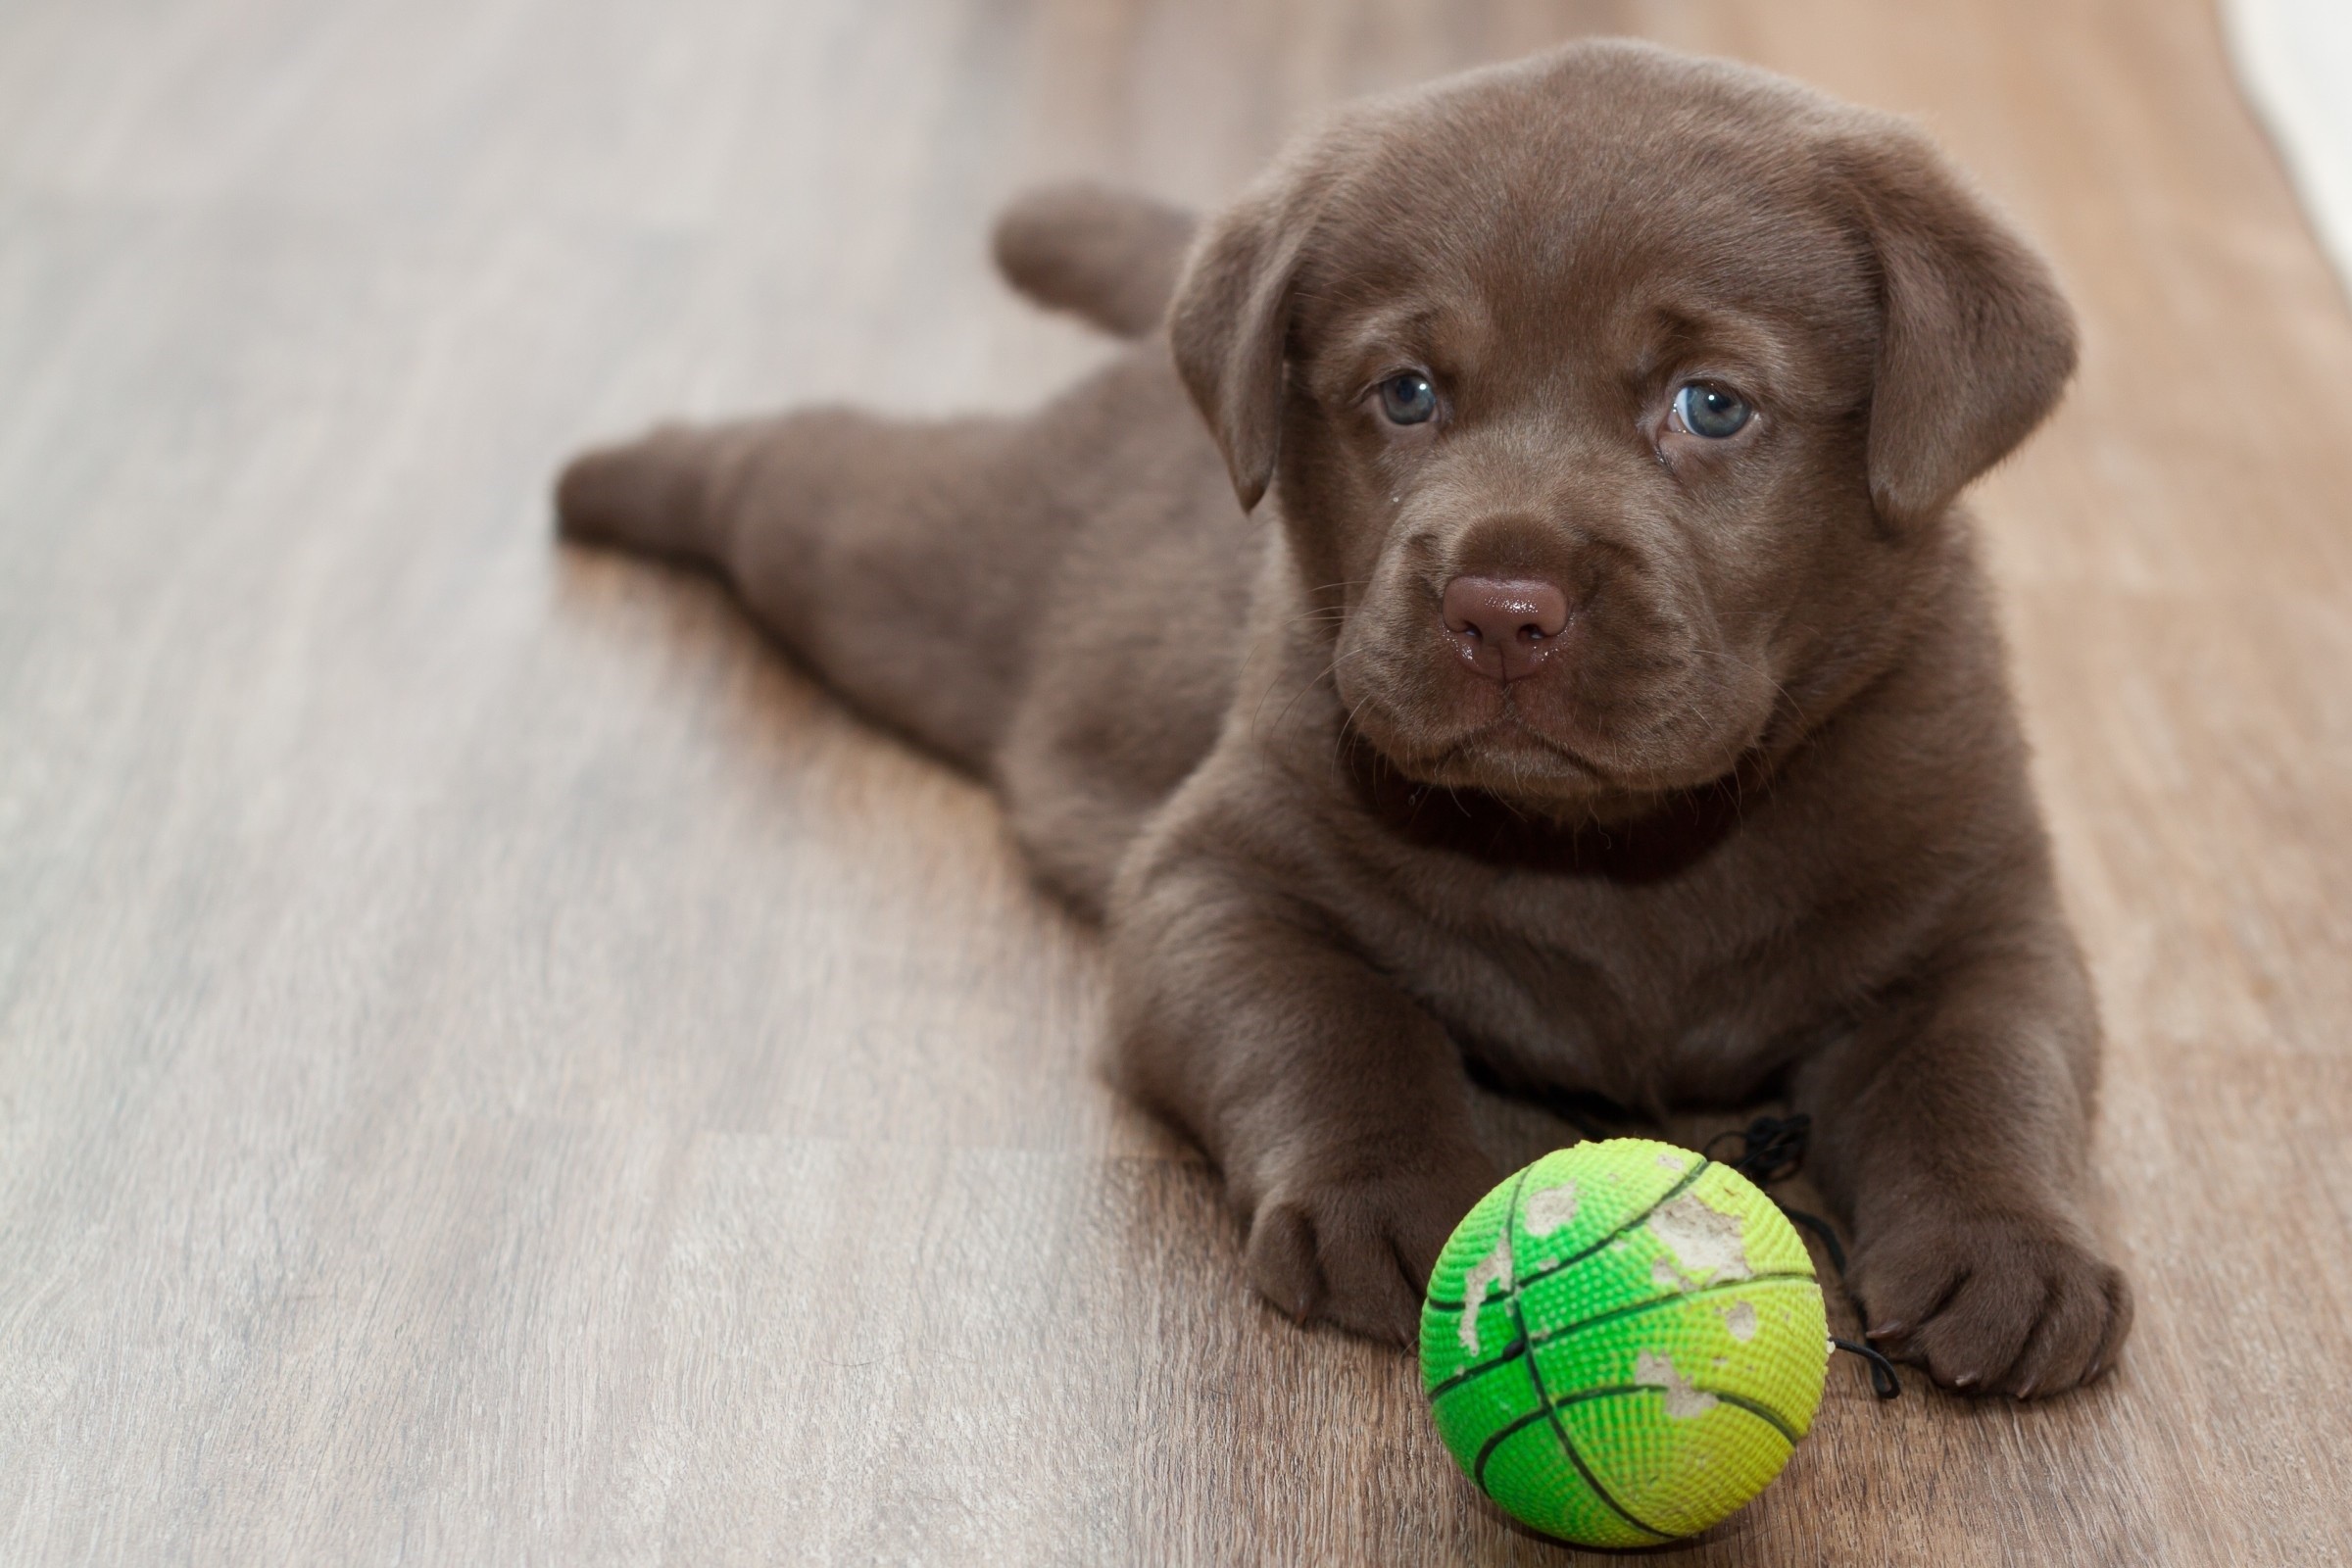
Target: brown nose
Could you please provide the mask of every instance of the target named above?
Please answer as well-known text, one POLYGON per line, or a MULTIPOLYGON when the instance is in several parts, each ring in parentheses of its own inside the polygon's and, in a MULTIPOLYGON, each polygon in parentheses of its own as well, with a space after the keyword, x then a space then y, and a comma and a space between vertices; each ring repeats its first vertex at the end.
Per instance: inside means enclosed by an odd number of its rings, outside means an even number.
POLYGON ((1457 576, 1446 584, 1441 610, 1446 633, 1464 659, 1489 677, 1506 682, 1532 674, 1549 652, 1570 618, 1567 597, 1555 583, 1541 579, 1502 579, 1479 576, 1457 576))

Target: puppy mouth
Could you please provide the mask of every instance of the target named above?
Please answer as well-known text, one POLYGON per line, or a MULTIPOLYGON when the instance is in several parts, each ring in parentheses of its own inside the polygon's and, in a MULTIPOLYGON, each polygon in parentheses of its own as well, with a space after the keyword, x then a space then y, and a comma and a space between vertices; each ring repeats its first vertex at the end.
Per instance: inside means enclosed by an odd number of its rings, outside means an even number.
POLYGON ((1387 735, 1367 736, 1398 768, 1429 783, 1455 787, 1470 785, 1491 789, 1531 788, 1545 794, 1595 789, 1619 790, 1640 787, 1637 782, 1581 748, 1534 725, 1507 692, 1494 714, 1430 746, 1407 745, 1394 722, 1380 725, 1387 735))
POLYGON ((1399 772, 1422 783, 1448 788, 1471 788, 1536 803, 1586 806, 1599 799, 1635 799, 1665 794, 1715 778, 1737 763, 1744 745, 1707 745, 1703 755, 1669 759, 1624 755, 1624 744, 1596 713, 1576 713, 1573 731, 1563 735, 1559 721, 1541 723, 1507 690, 1494 711, 1445 736, 1417 736, 1410 725, 1373 704, 1359 716, 1374 718, 1373 724, 1351 723, 1349 727, 1384 755, 1399 772))
POLYGON ((1601 649, 1582 667, 1542 670, 1516 681, 1467 677, 1419 644, 1375 641, 1363 649, 1375 657, 1339 669, 1336 686, 1345 727, 1385 757, 1395 771, 1423 785, 1483 791, 1539 808, 1584 810, 1610 800, 1629 802, 1705 783, 1729 770, 1759 740, 1768 713, 1690 678, 1696 661, 1674 648, 1601 649))
POLYGON ((1536 728, 1507 698, 1501 713, 1460 737, 1442 753, 1440 764, 1455 762, 1477 763, 1497 760, 1514 763, 1526 759, 1539 759, 1560 764, 1575 773, 1603 784, 1622 784, 1615 772, 1570 745, 1536 728))

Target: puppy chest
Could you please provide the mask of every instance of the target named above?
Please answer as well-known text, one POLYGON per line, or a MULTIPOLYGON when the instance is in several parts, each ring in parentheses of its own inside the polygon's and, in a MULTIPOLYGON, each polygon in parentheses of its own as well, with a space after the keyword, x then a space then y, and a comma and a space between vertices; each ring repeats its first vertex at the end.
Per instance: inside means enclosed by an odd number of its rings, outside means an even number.
POLYGON ((1392 969, 1457 1038, 1523 1074, 1629 1101, 1732 1096, 1745 1092, 1784 1059, 1787 1040, 1816 1024, 1824 1007, 1806 980, 1810 964, 1792 960, 1769 932, 1739 933, 1607 918, 1589 910, 1573 923, 1547 929, 1453 936, 1405 944, 1392 969))

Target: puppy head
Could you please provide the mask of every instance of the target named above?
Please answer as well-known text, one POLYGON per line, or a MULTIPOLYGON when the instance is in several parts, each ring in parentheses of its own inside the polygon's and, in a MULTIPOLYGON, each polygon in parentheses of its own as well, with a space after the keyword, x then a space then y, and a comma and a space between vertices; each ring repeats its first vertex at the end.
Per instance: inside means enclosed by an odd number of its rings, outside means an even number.
POLYGON ((1937 519, 1963 486, 2013 448, 2053 405, 2075 361, 2070 318, 2044 267, 1959 184, 1917 131, 1759 73, 1634 44, 1601 42, 1351 107, 1302 142, 1200 237, 1169 318, 1176 363, 1222 449, 1246 508, 1274 485, 1309 604, 1327 610, 1334 681, 1355 730, 1408 776, 1573 811, 1704 783, 1789 743, 1885 663, 1939 561, 1937 519))

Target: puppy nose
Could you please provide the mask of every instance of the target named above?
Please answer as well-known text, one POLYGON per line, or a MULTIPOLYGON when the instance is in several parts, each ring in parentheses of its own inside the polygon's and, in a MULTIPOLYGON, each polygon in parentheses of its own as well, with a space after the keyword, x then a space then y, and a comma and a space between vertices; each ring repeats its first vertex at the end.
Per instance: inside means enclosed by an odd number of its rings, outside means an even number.
POLYGON ((1464 575, 1449 580, 1442 595, 1442 614, 1446 633, 1464 658, 1487 676, 1506 682, 1533 674, 1570 619, 1567 595, 1554 583, 1542 579, 1507 579, 1464 575))

